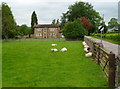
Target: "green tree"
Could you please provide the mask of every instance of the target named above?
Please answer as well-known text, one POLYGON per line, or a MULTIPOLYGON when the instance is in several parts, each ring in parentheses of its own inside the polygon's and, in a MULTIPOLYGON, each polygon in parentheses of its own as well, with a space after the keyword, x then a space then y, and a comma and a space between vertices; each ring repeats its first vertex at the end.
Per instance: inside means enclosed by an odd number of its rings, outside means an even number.
POLYGON ((56 20, 54 18, 52 21, 52 24, 56 24, 56 20))
POLYGON ((18 33, 20 36, 29 35, 31 32, 31 28, 24 24, 20 26, 18 26, 18 33))
POLYGON ((83 38, 86 33, 87 35, 87 30, 83 27, 82 22, 78 20, 76 20, 72 22, 72 21, 67 22, 62 30, 63 30, 63 35, 64 35, 66 39, 76 39, 83 38))
POLYGON ((11 10, 10 9, 10 8, 7 4, 3 2, 2 5, 2 37, 3 39, 14 38, 17 34, 16 25, 16 21, 15 23, 14 17, 11 10))
POLYGON ((61 14, 64 16, 61 16, 60 22, 61 21, 60 25, 61 23, 61 28, 62 30, 64 26, 67 21, 66 22, 66 18, 65 13, 61 14))
POLYGON ((120 24, 118 24, 118 32, 120 32, 120 24))
POLYGON ((57 19, 53 19, 52 22, 52 24, 60 24, 59 19, 55 20, 57 19))
POLYGON ((31 17, 31 27, 32 31, 31 32, 33 35, 34 31, 34 25, 39 23, 38 22, 37 16, 34 10, 31 17))
POLYGON ((60 24, 59 19, 57 19, 56 24, 60 24))
POLYGON ((92 5, 88 3, 83 2, 79 1, 81 2, 76 2, 76 3, 70 6, 69 7, 67 12, 63 14, 63 16, 61 17, 67 17, 65 18, 67 22, 68 21, 73 21, 81 17, 85 17, 89 19, 92 24, 92 26, 90 30, 93 30, 90 32, 95 32, 95 29, 96 31, 98 27, 102 18, 100 17, 99 13, 94 10, 92 5))
POLYGON ((118 28, 118 22, 116 21, 119 21, 115 18, 111 18, 109 22, 108 23, 108 28, 115 28, 113 27, 118 28))

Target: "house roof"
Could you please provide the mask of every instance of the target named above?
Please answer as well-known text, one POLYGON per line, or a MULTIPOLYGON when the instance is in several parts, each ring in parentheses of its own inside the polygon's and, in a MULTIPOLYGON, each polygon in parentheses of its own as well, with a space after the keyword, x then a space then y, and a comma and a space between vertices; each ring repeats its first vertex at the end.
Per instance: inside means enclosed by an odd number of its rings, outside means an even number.
POLYGON ((38 24, 33 27, 35 28, 47 28, 45 27, 49 28, 60 27, 60 25, 56 24, 38 24))

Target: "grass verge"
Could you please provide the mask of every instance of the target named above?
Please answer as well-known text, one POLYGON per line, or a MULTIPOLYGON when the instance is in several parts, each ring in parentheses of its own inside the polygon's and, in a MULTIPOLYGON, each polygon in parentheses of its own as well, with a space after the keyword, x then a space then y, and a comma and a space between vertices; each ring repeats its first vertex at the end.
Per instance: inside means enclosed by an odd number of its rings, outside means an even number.
POLYGON ((2 57, 3 55, 3 78, 2 76, 3 83, 3 87, 98 87, 107 86, 107 81, 103 72, 102 71, 101 67, 93 62, 92 59, 94 58, 90 57, 84 57, 85 53, 83 50, 82 41, 38 41, 30 42, 32 41, 24 42, 15 41, 12 41, 8 42, 3 42, 3 47, 2 45, 3 52, 2 57), (60 50, 63 47, 65 47, 69 50, 66 52, 51 52, 50 49, 54 47, 51 47, 52 42, 53 43, 55 43, 59 45, 55 47, 56 48, 60 50))

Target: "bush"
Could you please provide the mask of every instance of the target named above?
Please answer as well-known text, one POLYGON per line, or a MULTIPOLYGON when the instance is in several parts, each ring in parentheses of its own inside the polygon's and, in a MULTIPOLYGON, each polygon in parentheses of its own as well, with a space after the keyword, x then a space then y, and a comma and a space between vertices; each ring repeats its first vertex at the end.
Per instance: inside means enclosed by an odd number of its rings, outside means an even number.
MULTIPOLYGON (((108 33, 110 34, 102 34, 102 36, 103 38, 112 40, 116 41, 120 41, 120 35, 117 33, 110 33, 112 34, 108 33)), ((94 33, 92 34, 91 35, 91 36, 100 37, 101 35, 100 33, 96 34, 94 33)))
POLYGON ((85 29, 84 28, 81 22, 82 21, 77 20, 75 21, 66 23, 63 29, 63 35, 64 35, 66 39, 79 39, 85 37, 83 36, 87 34, 87 30, 85 29))

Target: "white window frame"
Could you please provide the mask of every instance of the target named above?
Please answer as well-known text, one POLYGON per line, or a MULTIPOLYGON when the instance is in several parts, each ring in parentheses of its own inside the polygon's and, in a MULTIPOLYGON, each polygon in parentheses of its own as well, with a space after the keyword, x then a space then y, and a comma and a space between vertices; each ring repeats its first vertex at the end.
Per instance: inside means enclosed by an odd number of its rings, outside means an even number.
POLYGON ((53 32, 52 36, 56 36, 55 32, 54 34, 53 32))
POLYGON ((49 35, 50 36, 52 36, 51 32, 49 35))
POLYGON ((41 28, 37 28, 37 31, 41 31, 41 28))
POLYGON ((42 33, 38 33, 38 34, 35 35, 37 36, 42 36, 42 33))
POLYGON ((50 28, 49 27, 50 31, 54 31, 56 29, 54 28, 50 28))
POLYGON ((50 33, 49 36, 56 36, 56 34, 54 33, 50 33))
POLYGON ((42 36, 42 33, 39 33, 39 36, 42 36))
POLYGON ((47 29, 44 29, 43 32, 47 32, 47 29))

